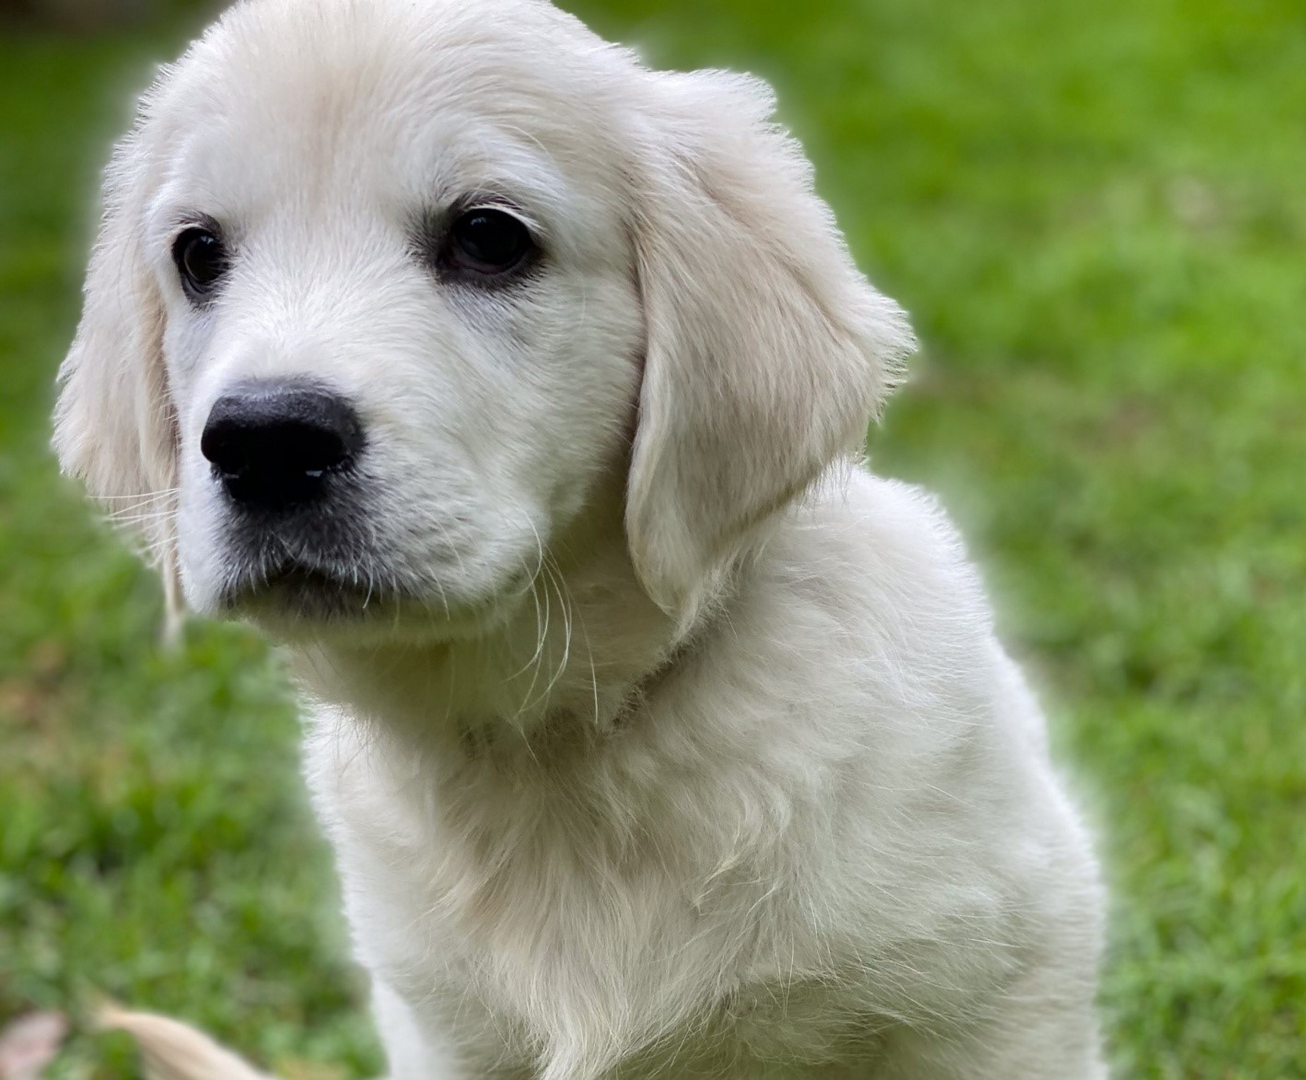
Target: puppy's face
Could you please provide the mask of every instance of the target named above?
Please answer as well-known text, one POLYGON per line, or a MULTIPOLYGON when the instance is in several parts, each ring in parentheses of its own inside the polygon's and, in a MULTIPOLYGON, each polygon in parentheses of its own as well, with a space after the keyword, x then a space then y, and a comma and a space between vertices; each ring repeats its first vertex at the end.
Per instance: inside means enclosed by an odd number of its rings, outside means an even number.
POLYGON ((154 140, 166 175, 142 216, 143 247, 163 308, 163 351, 177 428, 179 562, 187 600, 200 611, 250 613, 278 626, 305 620, 377 621, 390 631, 414 624, 448 633, 476 627, 526 590, 555 529, 575 518, 598 472, 615 464, 637 390, 642 324, 613 151, 594 135, 541 113, 539 77, 502 62, 457 24, 435 29, 421 48, 400 39, 403 28, 375 20, 286 34, 227 33, 207 42, 187 59, 155 104, 154 140))
POLYGON ((481 632, 524 597, 554 538, 583 514, 622 509, 587 505, 600 477, 629 466, 624 514, 633 565, 655 600, 683 620, 728 562, 744 536, 801 490, 835 454, 857 443, 911 338, 899 312, 855 272, 792 144, 765 123, 770 100, 753 84, 723 76, 657 75, 542 2, 497 0, 474 9, 437 0, 350 5, 257 0, 236 7, 159 80, 107 175, 105 224, 89 276, 83 322, 64 369, 56 442, 65 466, 104 498, 140 500, 149 541, 180 576, 187 602, 201 612, 248 614, 288 637, 327 629, 442 637, 481 632))

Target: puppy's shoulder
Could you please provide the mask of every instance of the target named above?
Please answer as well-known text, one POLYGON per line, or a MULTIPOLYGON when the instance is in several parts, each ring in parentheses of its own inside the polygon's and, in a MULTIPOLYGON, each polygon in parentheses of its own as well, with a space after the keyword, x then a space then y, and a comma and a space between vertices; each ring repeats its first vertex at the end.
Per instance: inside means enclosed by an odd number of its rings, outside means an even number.
POLYGON ((921 487, 875 475, 862 467, 844 466, 828 471, 777 532, 763 554, 772 586, 793 602, 814 604, 851 623, 892 621, 902 630, 921 628, 937 618, 957 632, 988 634, 992 627, 989 608, 979 577, 960 534, 936 496, 921 487))

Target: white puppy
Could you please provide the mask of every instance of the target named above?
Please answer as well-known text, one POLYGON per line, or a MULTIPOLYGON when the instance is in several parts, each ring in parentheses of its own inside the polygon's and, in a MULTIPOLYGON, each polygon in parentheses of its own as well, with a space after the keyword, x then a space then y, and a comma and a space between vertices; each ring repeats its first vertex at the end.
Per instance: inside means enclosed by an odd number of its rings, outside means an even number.
POLYGON ((358 958, 372 975, 375 1013, 396 1079, 655 1077, 1079 1080, 1102 1075, 1093 1002, 1103 900, 1089 842, 1050 765, 1039 708, 996 639, 983 593, 951 526, 925 493, 868 475, 857 461, 867 424, 897 381, 914 342, 904 315, 856 271, 796 144, 770 122, 771 96, 757 81, 720 72, 656 73, 539 0, 244 0, 160 77, 108 170, 104 224, 88 275, 83 320, 63 372, 55 441, 65 469, 115 508, 139 504, 146 544, 198 613, 250 618, 291 648, 311 716, 306 774, 338 858, 358 958))

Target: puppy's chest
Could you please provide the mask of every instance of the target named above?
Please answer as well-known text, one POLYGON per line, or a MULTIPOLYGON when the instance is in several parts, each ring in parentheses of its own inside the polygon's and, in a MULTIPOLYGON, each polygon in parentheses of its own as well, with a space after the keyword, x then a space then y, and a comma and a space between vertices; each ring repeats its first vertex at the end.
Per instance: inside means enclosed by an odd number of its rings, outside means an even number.
POLYGON ((746 929, 758 930, 765 912, 743 917, 764 892, 753 869, 722 858, 706 868, 699 837, 685 835, 690 826, 666 821, 612 821, 605 810, 576 792, 531 790, 511 785, 494 793, 477 793, 475 800, 445 802, 431 793, 417 799, 399 792, 344 811, 359 844, 359 863, 371 863, 370 881, 387 880, 381 894, 395 924, 419 929, 449 954, 564 980, 584 977, 576 968, 588 954, 601 953, 605 973, 625 963, 630 977, 666 965, 689 935, 740 953, 746 929))
POLYGON ((759 856, 715 845, 701 815, 685 821, 664 808, 655 819, 619 816, 615 807, 590 793, 518 782, 488 791, 435 793, 409 781, 377 786, 375 774, 364 786, 343 785, 336 836, 361 960, 439 1027, 469 1022, 468 999, 486 1010, 485 1030, 521 1049, 584 1044, 587 1053, 622 1060, 652 1043, 711 1028, 715 1045, 745 1043, 760 1053, 779 1039, 791 1057, 796 1036, 793 1006, 808 996, 807 977, 823 975, 819 947, 804 933, 776 882, 776 867, 760 865, 759 856))
POLYGON ((629 1080, 682 1076, 784 1080, 866 1077, 866 1072, 847 1072, 850 1058, 868 1064, 878 1045, 863 1016, 849 1010, 837 978, 825 983, 810 974, 819 963, 813 954, 797 955, 795 936, 740 875, 714 883, 697 896, 651 868, 620 873, 573 864, 560 874, 549 870, 550 850, 564 863, 575 854, 542 842, 536 854, 489 875, 483 871, 454 880, 409 876, 410 889, 377 912, 375 941, 385 941, 376 973, 392 984, 436 1042, 458 1044, 467 1063, 516 1064, 512 1077, 558 1076, 629 1080), (387 928, 405 926, 410 932, 397 938, 387 928))

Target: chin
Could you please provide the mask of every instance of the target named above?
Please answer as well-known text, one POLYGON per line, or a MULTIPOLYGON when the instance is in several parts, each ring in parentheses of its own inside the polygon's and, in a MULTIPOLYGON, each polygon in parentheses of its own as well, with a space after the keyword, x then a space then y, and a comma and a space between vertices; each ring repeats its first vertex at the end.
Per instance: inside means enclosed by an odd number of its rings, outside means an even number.
POLYGON ((530 592, 530 583, 524 578, 509 580, 503 588, 463 597, 449 588, 404 581, 393 574, 326 569, 289 564, 267 571, 247 571, 222 590, 215 615, 248 621, 273 638, 287 644, 326 644, 377 648, 386 644, 437 644, 480 637, 503 625, 530 592))

